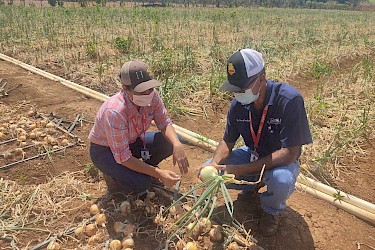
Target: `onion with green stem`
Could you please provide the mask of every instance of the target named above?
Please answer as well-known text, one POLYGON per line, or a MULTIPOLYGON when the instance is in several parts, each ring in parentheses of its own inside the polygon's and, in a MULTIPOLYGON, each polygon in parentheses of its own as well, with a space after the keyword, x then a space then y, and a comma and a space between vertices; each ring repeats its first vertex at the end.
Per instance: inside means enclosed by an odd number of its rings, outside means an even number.
POLYGON ((233 203, 226 185, 231 183, 241 185, 245 184, 249 185, 253 185, 261 182, 265 167, 265 164, 262 168, 259 178, 256 182, 250 182, 242 180, 236 180, 234 174, 226 174, 220 175, 217 169, 213 166, 204 166, 200 171, 199 177, 203 182, 193 187, 186 193, 177 200, 172 203, 164 212, 164 216, 167 216, 169 209, 177 204, 194 192, 199 189, 205 187, 203 192, 190 210, 180 216, 178 220, 172 225, 172 234, 168 237, 167 244, 175 235, 182 233, 184 228, 192 221, 193 224, 189 227, 191 231, 197 224, 200 219, 207 214, 206 218, 210 219, 215 207, 219 192, 221 191, 228 212, 233 219, 233 203))

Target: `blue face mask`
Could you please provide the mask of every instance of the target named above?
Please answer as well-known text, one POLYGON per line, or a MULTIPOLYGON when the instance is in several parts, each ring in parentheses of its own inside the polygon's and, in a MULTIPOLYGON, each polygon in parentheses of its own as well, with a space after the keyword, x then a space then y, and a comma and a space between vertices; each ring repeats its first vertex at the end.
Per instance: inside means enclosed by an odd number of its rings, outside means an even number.
POLYGON ((252 90, 256 84, 256 82, 253 87, 250 89, 245 90, 245 92, 241 93, 234 93, 235 99, 243 105, 247 105, 255 101, 259 98, 261 88, 259 88, 259 90, 257 94, 253 94, 252 90))

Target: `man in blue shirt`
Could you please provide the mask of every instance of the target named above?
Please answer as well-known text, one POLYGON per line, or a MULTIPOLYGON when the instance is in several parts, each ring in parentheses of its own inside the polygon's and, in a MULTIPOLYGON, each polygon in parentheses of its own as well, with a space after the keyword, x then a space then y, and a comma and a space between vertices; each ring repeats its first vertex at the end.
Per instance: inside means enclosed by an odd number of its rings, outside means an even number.
MULTIPOLYGON (((259 223, 260 232, 265 236, 269 236, 277 232, 278 226, 278 219, 277 215, 285 209, 287 198, 292 194, 296 180, 300 170, 299 157, 301 153, 302 145, 312 143, 312 140, 302 96, 295 88, 286 84, 267 80, 264 65, 262 54, 252 49, 243 49, 236 52, 227 60, 227 79, 221 87, 222 91, 233 92, 235 98, 232 102, 228 112, 226 129, 222 140, 219 144, 212 159, 204 165, 212 165, 219 169, 235 175, 238 180, 256 181, 264 164, 265 170, 262 181, 267 187, 267 191, 260 195, 261 208, 265 211, 259 223), (246 144, 242 148, 233 149, 240 135, 246 144)), ((231 185, 227 187, 247 191, 257 191, 258 187, 246 185, 231 185)))

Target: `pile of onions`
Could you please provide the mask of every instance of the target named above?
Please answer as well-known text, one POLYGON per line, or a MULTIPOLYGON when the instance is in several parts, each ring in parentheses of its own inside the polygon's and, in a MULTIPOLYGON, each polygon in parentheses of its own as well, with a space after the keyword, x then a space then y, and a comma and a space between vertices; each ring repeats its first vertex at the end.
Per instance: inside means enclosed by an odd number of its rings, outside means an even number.
POLYGON ((227 211, 233 219, 234 205, 226 185, 230 183, 237 184, 244 184, 253 185, 259 183, 264 175, 265 164, 262 169, 258 181, 254 182, 250 182, 243 180, 236 180, 234 174, 227 174, 219 175, 219 170, 213 166, 207 165, 200 169, 199 177, 203 182, 195 186, 182 196, 171 204, 162 215, 166 217, 166 213, 174 206, 182 202, 183 199, 192 194, 199 189, 204 187, 204 189, 199 197, 195 202, 192 207, 183 214, 182 213, 173 225, 173 230, 168 239, 169 240, 175 236, 183 232, 183 228, 187 225, 187 232, 191 238, 196 239, 203 233, 210 231, 210 235, 213 241, 220 241, 222 236, 221 233, 214 230, 210 230, 211 225, 208 220, 211 216, 215 208, 218 196, 221 192, 227 211), (196 218, 202 218, 203 216, 207 216, 204 221, 196 221, 196 218))

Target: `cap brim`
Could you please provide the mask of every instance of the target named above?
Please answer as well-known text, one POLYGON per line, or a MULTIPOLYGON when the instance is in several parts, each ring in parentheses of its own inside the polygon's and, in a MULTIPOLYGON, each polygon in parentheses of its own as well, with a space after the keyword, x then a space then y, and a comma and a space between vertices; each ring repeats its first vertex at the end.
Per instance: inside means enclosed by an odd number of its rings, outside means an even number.
POLYGON ((224 82, 220 88, 221 91, 236 92, 238 92, 242 89, 238 87, 230 84, 228 80, 224 81, 224 82))
POLYGON ((162 85, 159 81, 152 79, 153 80, 146 81, 139 84, 134 88, 134 91, 138 92, 140 92, 138 93, 143 92, 149 89, 157 87, 162 85))

